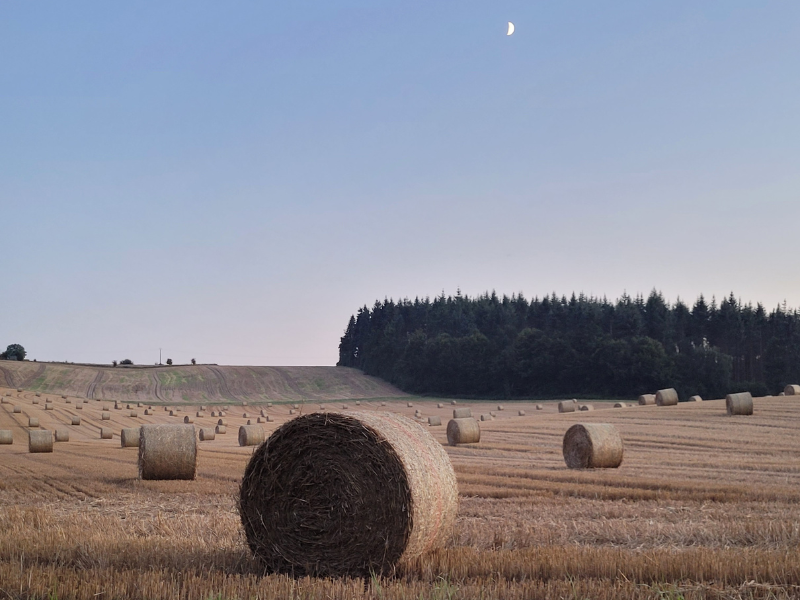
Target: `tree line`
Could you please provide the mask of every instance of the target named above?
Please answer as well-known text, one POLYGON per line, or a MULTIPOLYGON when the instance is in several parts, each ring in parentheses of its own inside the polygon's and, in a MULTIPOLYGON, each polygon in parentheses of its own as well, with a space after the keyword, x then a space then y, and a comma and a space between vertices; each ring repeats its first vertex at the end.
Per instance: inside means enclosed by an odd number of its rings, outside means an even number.
POLYGON ((367 374, 380 377, 411 393, 474 397, 539 397, 580 396, 633 397, 667 387, 675 387, 683 400, 694 394, 716 399, 734 391, 751 391, 755 396, 778 392, 788 383, 800 383, 800 312, 780 305, 768 313, 760 303, 755 306, 738 301, 733 293, 718 303, 714 297, 708 303, 702 294, 691 307, 678 300, 672 305, 655 289, 648 297, 624 295, 616 301, 574 294, 569 298, 553 295, 527 301, 522 294, 499 297, 494 292, 471 298, 460 293, 429 299, 376 301, 371 310, 366 305, 351 317, 339 346, 339 365, 358 368, 367 374))

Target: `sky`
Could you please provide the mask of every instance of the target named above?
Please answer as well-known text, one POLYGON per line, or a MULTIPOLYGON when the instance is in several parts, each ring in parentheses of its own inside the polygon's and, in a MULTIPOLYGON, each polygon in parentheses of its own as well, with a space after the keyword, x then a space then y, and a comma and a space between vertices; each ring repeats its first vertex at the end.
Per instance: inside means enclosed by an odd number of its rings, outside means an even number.
POLYGON ((789 1, 453 1, 139 2, 2 2, 0 14, 0 347, 19 342, 38 360, 101 362, 129 358, 142 365, 164 360, 267 365, 333 365, 350 314, 379 300, 456 294, 572 294, 616 297, 660 290, 669 301, 734 294, 745 302, 800 307, 800 110, 800 3, 789 1))

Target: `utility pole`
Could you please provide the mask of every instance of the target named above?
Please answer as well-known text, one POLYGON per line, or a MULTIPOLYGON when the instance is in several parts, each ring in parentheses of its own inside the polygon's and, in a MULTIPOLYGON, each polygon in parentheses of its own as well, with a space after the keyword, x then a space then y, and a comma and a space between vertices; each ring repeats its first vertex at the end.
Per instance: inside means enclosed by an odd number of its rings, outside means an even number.
POLYGON ((162 363, 162 350, 163 349, 159 348, 159 365, 163 364, 162 363))

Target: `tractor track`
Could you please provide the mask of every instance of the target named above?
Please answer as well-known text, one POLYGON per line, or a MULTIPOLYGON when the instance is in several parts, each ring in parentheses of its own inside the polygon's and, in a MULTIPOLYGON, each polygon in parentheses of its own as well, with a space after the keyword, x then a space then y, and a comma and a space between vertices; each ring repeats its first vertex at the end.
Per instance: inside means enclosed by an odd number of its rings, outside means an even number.
POLYGON ((212 371, 216 375, 219 380, 220 384, 220 389, 224 399, 231 399, 240 403, 242 400, 232 393, 229 388, 227 381, 222 371, 217 367, 212 366, 208 366, 208 369, 212 371))
POLYGON ((161 384, 156 374, 149 372, 148 375, 153 385, 153 393, 157 399, 163 402, 166 402, 166 400, 162 395, 162 391, 161 384))
POLYGON ((8 370, 0 366, 0 373, 2 373, 6 383, 6 387, 11 388, 15 388, 20 387, 16 385, 15 380, 12 373, 8 370))
POLYGON ((103 370, 99 370, 96 376, 93 381, 89 385, 87 391, 87 395, 86 397, 90 399, 94 399, 94 394, 97 386, 102 380, 105 374, 103 370))

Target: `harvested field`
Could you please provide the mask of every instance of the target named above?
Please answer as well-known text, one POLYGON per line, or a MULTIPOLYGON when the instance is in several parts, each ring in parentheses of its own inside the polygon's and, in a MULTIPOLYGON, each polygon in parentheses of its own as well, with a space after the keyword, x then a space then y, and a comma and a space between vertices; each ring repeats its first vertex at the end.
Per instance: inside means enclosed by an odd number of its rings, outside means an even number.
MULTIPOLYGON (((427 428, 451 457, 459 483, 460 507, 452 538, 443 550, 401 564, 396 577, 334 580, 264 575, 247 548, 236 509, 238 485, 253 448, 239 447, 236 435, 223 435, 199 445, 196 481, 139 481, 136 453, 98 439, 101 424, 115 429, 175 421, 162 410, 133 420, 126 411, 112 411, 111 422, 100 420, 101 403, 84 404, 81 427, 70 425, 75 406, 58 399, 52 412, 32 404, 33 392, 15 398, 23 413, 13 414, 11 404, 0 405, 0 429, 13 431, 14 443, 0 448, 0 598, 240 598, 676 598, 794 598, 800 596, 800 401, 783 398, 754 398, 754 415, 739 419, 726 416, 725 400, 684 403, 667 408, 640 405, 613 411, 613 402, 594 401, 595 411, 558 414, 556 403, 508 402, 494 420, 483 422, 480 444, 449 447, 444 428, 427 428), (625 459, 618 469, 569 470, 564 463, 561 439, 574 423, 613 423, 625 442, 625 459), (43 429, 69 428, 70 443, 56 445, 52 454, 28 454, 26 425, 30 416, 38 417, 43 429)), ((412 409, 406 399, 361 402, 360 410, 388 410, 412 417, 415 409, 446 420, 453 414, 448 401, 414 397, 412 409)), ((268 435, 290 418, 287 405, 264 408, 274 421, 262 425, 268 435)), ((489 413, 497 403, 458 400, 476 414, 489 413)), ((196 417, 197 427, 213 427, 217 418, 196 417)), ((244 423, 238 415, 227 418, 236 429, 244 423)))

